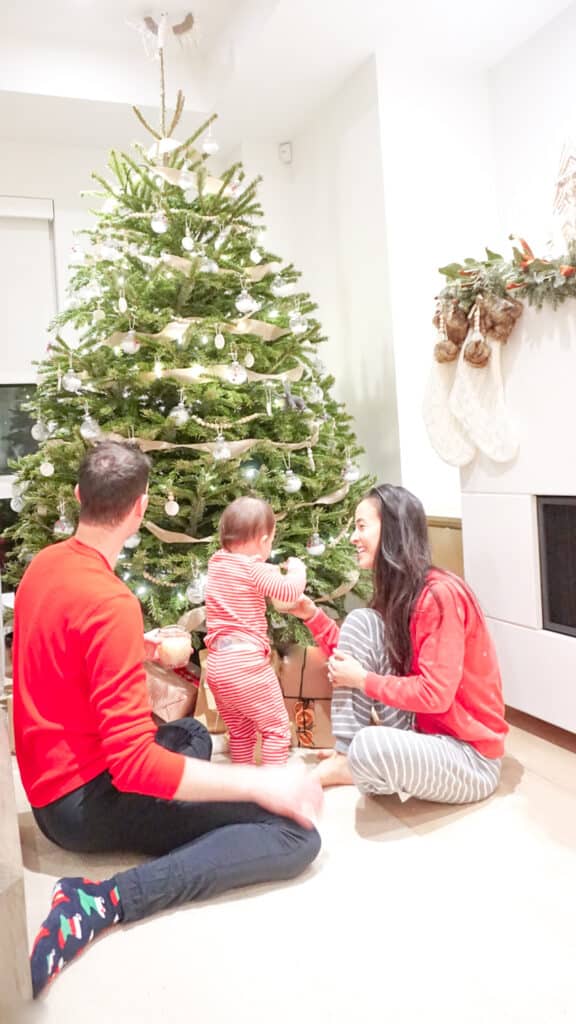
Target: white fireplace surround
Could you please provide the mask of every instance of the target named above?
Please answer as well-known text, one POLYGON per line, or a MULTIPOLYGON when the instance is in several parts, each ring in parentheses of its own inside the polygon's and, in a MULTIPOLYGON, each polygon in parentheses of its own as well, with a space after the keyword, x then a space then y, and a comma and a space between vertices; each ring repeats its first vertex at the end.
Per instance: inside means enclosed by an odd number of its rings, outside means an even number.
POLYGON ((541 588, 536 496, 576 496, 576 300, 569 300, 555 311, 547 307, 540 312, 527 307, 502 354, 507 406, 522 439, 516 460, 502 466, 480 455, 461 473, 465 576, 475 591, 486 614, 500 659, 506 704, 576 733, 576 637, 542 629, 541 588))

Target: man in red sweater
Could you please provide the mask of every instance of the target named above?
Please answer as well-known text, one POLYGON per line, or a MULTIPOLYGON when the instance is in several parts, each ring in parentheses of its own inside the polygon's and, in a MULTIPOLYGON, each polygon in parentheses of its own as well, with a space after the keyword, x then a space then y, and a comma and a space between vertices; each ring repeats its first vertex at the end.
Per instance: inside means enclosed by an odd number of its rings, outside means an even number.
POLYGON ((210 765, 211 741, 207 731, 193 718, 157 728, 151 718, 143 663, 146 655, 140 604, 113 570, 125 540, 139 529, 146 509, 149 461, 134 445, 104 441, 88 451, 80 468, 76 495, 80 503, 80 521, 75 537, 40 551, 28 568, 17 591, 13 650, 16 751, 23 783, 39 827, 48 838, 64 848, 79 852, 136 851, 157 858, 102 882, 63 878, 54 889, 51 909, 36 938, 31 957, 34 995, 96 935, 114 923, 135 921, 163 909, 239 886, 295 877, 319 854, 320 838, 312 823, 321 805, 321 787, 302 770, 210 765))

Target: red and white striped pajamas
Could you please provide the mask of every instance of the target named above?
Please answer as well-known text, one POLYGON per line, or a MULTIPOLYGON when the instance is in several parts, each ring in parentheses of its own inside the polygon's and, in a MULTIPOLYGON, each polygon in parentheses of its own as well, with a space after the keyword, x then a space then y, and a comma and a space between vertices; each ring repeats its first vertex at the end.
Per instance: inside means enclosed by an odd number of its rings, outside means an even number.
POLYGON ((215 697, 219 711, 229 731, 231 760, 237 763, 252 763, 257 733, 262 735, 261 760, 263 764, 285 764, 290 744, 290 728, 288 716, 277 677, 271 666, 266 616, 266 598, 295 603, 303 593, 306 582, 306 571, 303 563, 295 559, 284 576, 278 566, 265 563, 260 557, 220 549, 209 561, 206 600, 207 682, 215 697))

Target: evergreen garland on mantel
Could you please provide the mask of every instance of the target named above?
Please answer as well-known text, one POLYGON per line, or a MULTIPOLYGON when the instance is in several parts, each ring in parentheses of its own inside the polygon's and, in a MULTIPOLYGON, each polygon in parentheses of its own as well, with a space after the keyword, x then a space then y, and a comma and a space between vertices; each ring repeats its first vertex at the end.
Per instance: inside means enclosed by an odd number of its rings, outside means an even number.
POLYGON ((570 244, 567 255, 554 259, 537 258, 525 240, 511 234, 510 239, 518 241, 519 246, 513 246, 513 258, 509 260, 487 248, 485 260, 467 258, 461 263, 453 263, 438 269, 449 281, 438 297, 443 303, 456 302, 469 314, 479 296, 505 297, 512 295, 540 309, 547 303, 555 309, 568 298, 576 298, 576 243, 570 244))

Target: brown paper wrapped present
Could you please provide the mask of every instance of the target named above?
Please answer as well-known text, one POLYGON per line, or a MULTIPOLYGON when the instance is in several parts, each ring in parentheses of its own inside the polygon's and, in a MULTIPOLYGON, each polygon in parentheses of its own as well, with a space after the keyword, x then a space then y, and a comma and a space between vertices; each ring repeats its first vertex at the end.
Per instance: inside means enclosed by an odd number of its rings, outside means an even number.
POLYGON ((190 668, 175 670, 168 669, 156 662, 147 661, 145 665, 147 674, 148 690, 153 712, 159 718, 165 722, 171 722, 183 717, 193 714, 197 700, 199 679, 190 668))
POLYGON ((277 672, 292 726, 294 746, 310 748, 332 748, 334 744, 330 718, 332 689, 328 677, 326 656, 317 648, 292 645, 282 657, 275 659, 274 666, 277 672))

